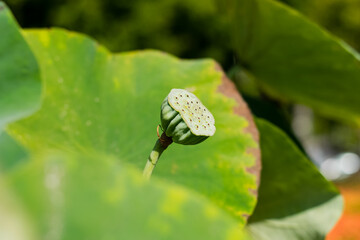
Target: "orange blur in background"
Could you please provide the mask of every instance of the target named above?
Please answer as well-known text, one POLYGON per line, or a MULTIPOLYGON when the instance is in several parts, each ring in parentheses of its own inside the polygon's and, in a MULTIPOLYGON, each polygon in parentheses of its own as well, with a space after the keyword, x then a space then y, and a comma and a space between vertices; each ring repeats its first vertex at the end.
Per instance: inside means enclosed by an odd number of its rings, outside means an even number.
POLYGON ((345 203, 343 216, 341 218, 331 232, 327 236, 326 240, 360 240, 360 174, 357 174, 357 176, 346 182, 337 184, 340 191, 344 198, 345 203))

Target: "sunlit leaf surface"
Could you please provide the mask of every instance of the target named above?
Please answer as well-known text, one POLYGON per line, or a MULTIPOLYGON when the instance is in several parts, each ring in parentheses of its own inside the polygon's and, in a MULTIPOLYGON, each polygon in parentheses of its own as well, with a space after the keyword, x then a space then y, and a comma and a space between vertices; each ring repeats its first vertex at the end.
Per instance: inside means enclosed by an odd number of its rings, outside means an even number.
POLYGON ((193 146, 171 145, 162 156, 155 171, 154 175, 194 190, 205 196, 232 215, 243 225, 247 217, 252 211, 256 202, 256 174, 249 173, 248 169, 255 165, 255 158, 248 150, 257 148, 257 144, 251 135, 243 131, 249 124, 245 118, 234 114, 233 109, 237 104, 233 99, 226 97, 218 91, 223 75, 213 60, 184 61, 158 51, 148 51, 112 54, 92 40, 82 35, 58 29, 25 31, 24 33, 39 62, 44 83, 44 97, 42 109, 34 115, 9 127, 10 134, 21 142, 34 153, 39 153, 49 149, 60 149, 64 151, 74 151, 87 155, 98 153, 115 157, 121 161, 133 164, 139 169, 143 169, 147 158, 157 138, 156 127, 159 123, 160 105, 172 88, 184 88, 194 92, 215 117, 217 131, 215 135, 201 144, 193 146))

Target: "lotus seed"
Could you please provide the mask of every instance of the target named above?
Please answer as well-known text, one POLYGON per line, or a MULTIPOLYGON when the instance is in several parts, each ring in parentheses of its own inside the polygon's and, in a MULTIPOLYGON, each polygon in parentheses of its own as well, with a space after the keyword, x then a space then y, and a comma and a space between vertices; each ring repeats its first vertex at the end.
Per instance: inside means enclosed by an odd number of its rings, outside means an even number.
POLYGON ((155 145, 153 151, 159 153, 155 156, 154 154, 150 154, 149 158, 144 170, 144 175, 146 178, 150 178, 152 172, 161 154, 167 147, 167 146, 173 142, 188 145, 198 144, 214 134, 216 130, 214 117, 208 110, 205 115, 206 108, 196 96, 192 93, 182 89, 172 89, 168 96, 164 100, 161 107, 161 122, 163 133, 155 145), (183 94, 186 99, 178 99, 183 97, 183 94))

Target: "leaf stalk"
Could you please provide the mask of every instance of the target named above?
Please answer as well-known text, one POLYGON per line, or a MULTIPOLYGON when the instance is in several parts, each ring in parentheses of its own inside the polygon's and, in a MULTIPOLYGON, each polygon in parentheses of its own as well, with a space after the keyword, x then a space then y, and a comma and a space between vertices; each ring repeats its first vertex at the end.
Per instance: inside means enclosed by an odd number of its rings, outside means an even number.
POLYGON ((166 135, 164 131, 161 136, 156 142, 149 156, 143 172, 143 177, 144 175, 145 179, 150 179, 150 178, 155 167, 158 161, 158 160, 165 149, 173 142, 171 138, 166 135))

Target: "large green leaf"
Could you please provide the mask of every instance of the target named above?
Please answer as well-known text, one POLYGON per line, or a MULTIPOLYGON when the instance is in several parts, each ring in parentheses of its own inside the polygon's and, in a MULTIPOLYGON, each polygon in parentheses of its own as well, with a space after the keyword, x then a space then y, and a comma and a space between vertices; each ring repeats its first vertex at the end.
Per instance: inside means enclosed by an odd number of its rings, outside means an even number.
POLYGON ((254 75, 265 91, 272 96, 282 100, 293 101, 305 104, 321 112, 330 116, 360 123, 360 95, 358 91, 360 87, 360 58, 358 54, 342 41, 332 36, 321 28, 308 20, 297 12, 274 0, 236 0, 233 7, 234 23, 232 30, 235 48, 240 59, 241 65, 245 66, 250 73, 254 75))
POLYGON ((40 104, 41 86, 39 69, 35 58, 28 45, 19 31, 18 26, 12 15, 3 2, 0 2, 0 27, 1 31, 0 44, 0 124, 0 131, 8 123, 19 119, 29 115, 39 108, 40 104))
MULTIPOLYGON (((103 156, 72 156, 56 153, 48 153, 43 156, 38 156, 9 175, 4 182, 13 191, 5 193, 4 184, 0 184, 0 208, 12 207, 1 213, 0 219, 12 219, 20 227, 18 235, 25 229, 32 229, 33 238, 25 235, 24 239, 105 239, 109 240, 118 239, 245 239, 236 220, 208 200, 195 193, 174 184, 166 183, 155 178, 150 182, 145 181, 140 172, 113 159, 103 156), (12 201, 7 200, 12 197, 12 201)), ((14 228, 6 229, 2 227, 12 225, 4 221, 4 225, 0 226, 0 236, 12 236, 14 228)), ((22 238, 10 238, 17 240, 22 238)))
POLYGON ((159 122, 160 105, 171 88, 187 88, 194 92, 215 116, 217 131, 215 136, 196 146, 171 145, 162 156, 153 174, 192 189, 202 194, 237 218, 243 226, 248 215, 251 214, 256 202, 257 176, 247 170, 255 165, 256 158, 249 150, 259 149, 252 135, 244 132, 250 123, 243 117, 235 114, 233 109, 238 103, 222 94, 219 89, 222 84, 223 73, 217 68, 217 64, 211 60, 183 61, 161 52, 153 51, 134 52, 112 55, 104 48, 85 36, 58 29, 24 31, 26 38, 35 54, 40 66, 45 87, 43 106, 36 114, 9 127, 9 133, 34 153, 38 153, 51 149, 79 152, 88 155, 99 153, 115 156, 120 160, 134 165, 141 170, 157 138, 156 127, 159 122))
POLYGON ((258 119, 256 122, 261 135, 260 143, 262 152, 262 164, 261 184, 259 189, 258 204, 253 214, 249 219, 249 223, 248 228, 255 238, 261 240, 270 240, 275 239, 279 240, 314 239, 323 239, 333 226, 341 215, 342 209, 342 199, 335 187, 322 176, 315 167, 291 141, 282 131, 273 125, 263 120, 258 119))

